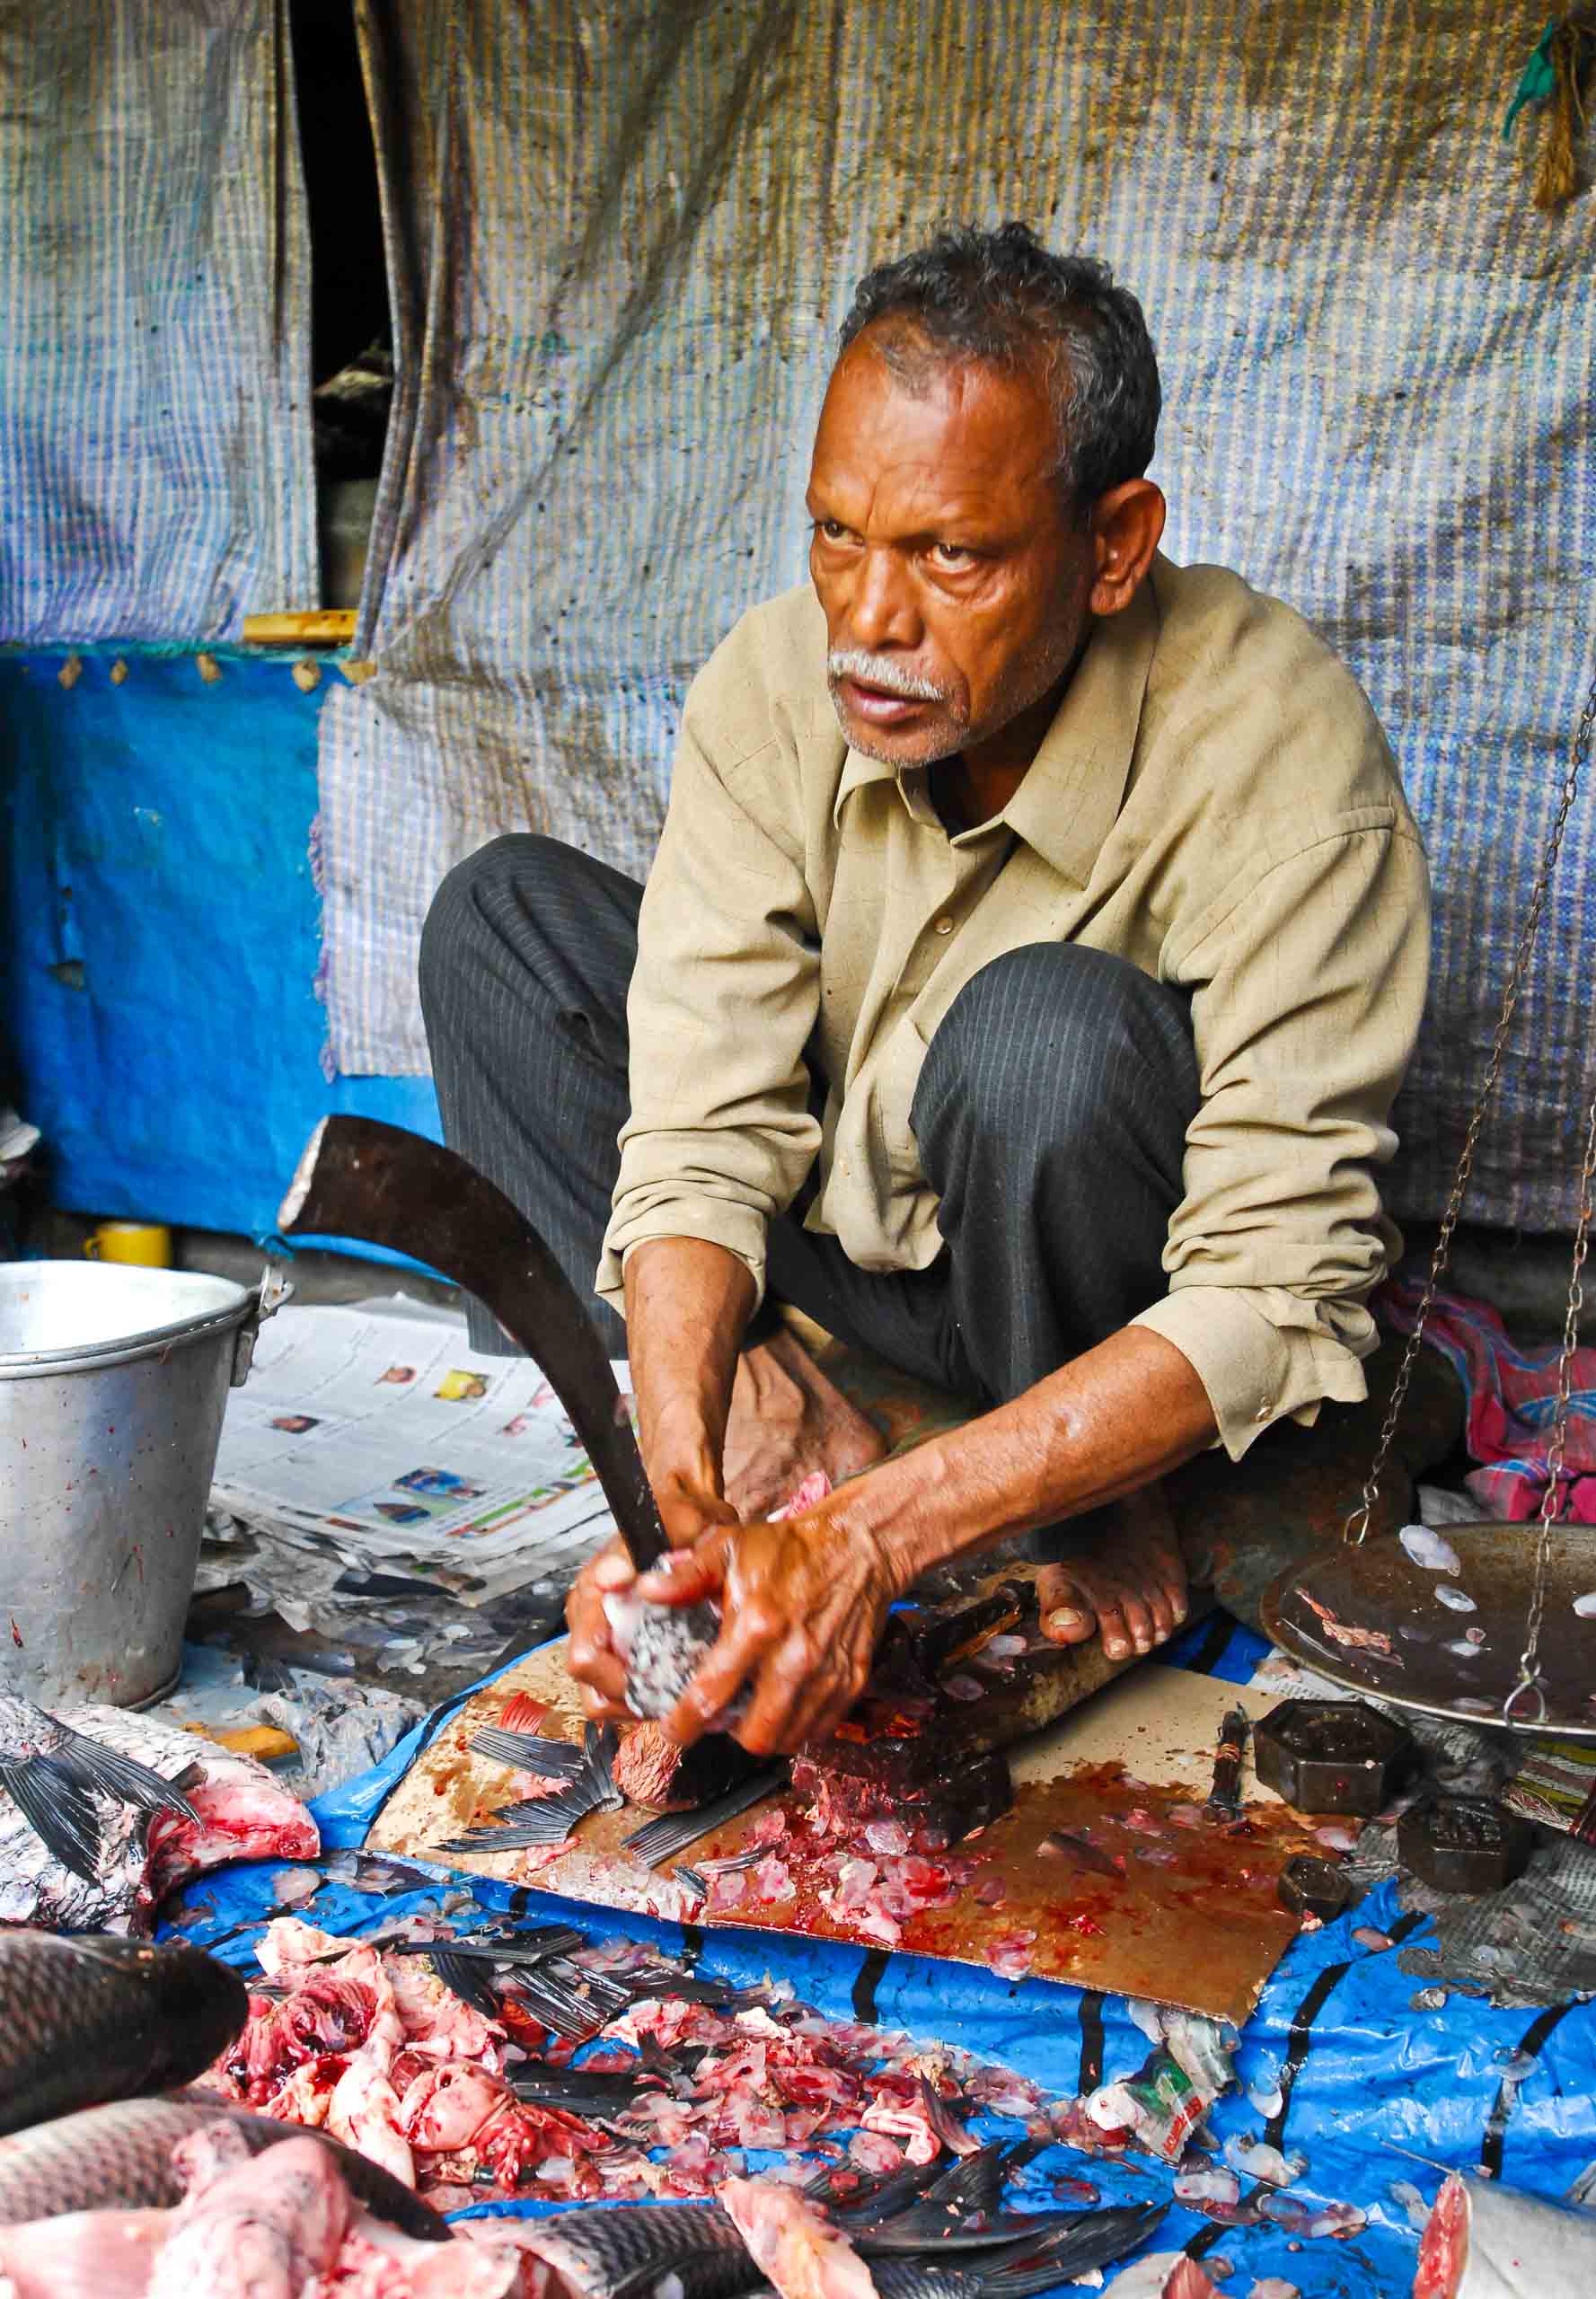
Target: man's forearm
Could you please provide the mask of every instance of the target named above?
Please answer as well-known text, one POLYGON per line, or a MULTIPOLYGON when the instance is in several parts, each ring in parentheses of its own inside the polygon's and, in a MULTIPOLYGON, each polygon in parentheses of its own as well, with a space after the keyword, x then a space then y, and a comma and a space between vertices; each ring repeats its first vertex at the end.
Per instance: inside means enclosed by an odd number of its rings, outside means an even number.
POLYGON ((1057 1522, 1138 1490, 1204 1449, 1216 1434, 1212 1408, 1193 1366, 1172 1343, 1142 1327, 1125 1328, 1010 1403, 881 1467, 823 1505, 839 1532, 859 1531, 884 1546, 900 1592, 932 1567, 995 1540, 1057 1522))
POLYGON ((744 1262, 726 1248, 700 1239, 671 1238, 645 1242, 629 1256, 625 1275, 629 1355, 639 1414, 640 1448, 672 1537, 694 1538, 697 1528, 684 1521, 679 1535, 672 1521, 672 1490, 720 1495, 721 1454, 737 1355, 755 1297, 754 1282, 744 1262))

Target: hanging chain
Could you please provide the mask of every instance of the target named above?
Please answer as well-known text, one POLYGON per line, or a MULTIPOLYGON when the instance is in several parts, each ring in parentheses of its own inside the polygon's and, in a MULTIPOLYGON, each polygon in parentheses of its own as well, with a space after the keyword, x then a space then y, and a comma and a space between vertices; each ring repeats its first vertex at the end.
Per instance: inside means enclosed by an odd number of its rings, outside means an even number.
POLYGON ((1562 1481, 1568 1428, 1574 1361, 1584 1296, 1582 1273, 1587 1255, 1596 1171, 1596 1100, 1593 1097, 1588 1111, 1578 1215, 1558 1375, 1555 1413, 1547 1458, 1547 1485, 1541 1502, 1531 1597, 1518 1681, 1503 1705, 1503 1718, 1511 1721, 1520 1699, 1531 1695, 1535 1703, 1530 1721, 1545 1722, 1547 1704, 1539 1668, 1539 1650, 1549 1566, 1553 1527, 1563 1510, 1562 1481))
MULTIPOLYGON (((1578 722, 1551 831, 1519 937, 1485 1076, 1474 1105, 1414 1325, 1399 1366, 1371 1467, 1356 1507, 1346 1521, 1342 1537, 1355 1546, 1364 1541, 1424 1331, 1451 1252, 1452 1239, 1471 1175, 1478 1140, 1497 1087, 1512 1026, 1535 945, 1582 770, 1590 757, 1596 720, 1596 681, 1593 677, 1578 722)), ((1583 1255, 1583 1243, 1574 1273, 1576 1290, 1583 1255)), ((1561 1376, 1567 1379, 1571 1361, 1566 1349, 1561 1376)))

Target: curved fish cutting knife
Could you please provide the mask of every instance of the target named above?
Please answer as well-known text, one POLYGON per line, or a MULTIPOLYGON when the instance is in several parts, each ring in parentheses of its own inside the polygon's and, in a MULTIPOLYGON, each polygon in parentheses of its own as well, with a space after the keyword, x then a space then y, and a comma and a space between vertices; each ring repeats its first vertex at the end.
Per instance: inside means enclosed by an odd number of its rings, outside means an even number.
POLYGON ((542 1238, 503 1193, 455 1152, 420 1136, 373 1119, 338 1114, 322 1121, 310 1139, 277 1218, 283 1237, 332 1236, 362 1240, 420 1260, 474 1295, 489 1309, 512 1341, 539 1365, 558 1396, 592 1464, 632 1563, 642 1572, 658 1562, 668 1547, 626 1405, 583 1300, 542 1238))

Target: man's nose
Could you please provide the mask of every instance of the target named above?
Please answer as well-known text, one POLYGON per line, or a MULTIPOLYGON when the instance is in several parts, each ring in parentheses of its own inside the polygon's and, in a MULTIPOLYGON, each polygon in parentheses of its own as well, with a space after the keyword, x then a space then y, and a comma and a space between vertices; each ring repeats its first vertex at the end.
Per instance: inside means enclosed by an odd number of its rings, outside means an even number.
POLYGON ((848 641, 864 651, 883 651, 895 647, 911 648, 918 645, 921 635, 913 586, 896 552, 883 549, 867 550, 860 566, 848 608, 848 641))

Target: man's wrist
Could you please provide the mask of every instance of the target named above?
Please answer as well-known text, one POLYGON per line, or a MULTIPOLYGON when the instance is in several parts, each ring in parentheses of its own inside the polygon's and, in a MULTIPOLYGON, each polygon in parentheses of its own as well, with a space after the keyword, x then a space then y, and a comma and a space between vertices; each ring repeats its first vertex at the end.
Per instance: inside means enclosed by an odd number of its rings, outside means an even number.
POLYGON ((904 1596, 915 1581, 967 1546, 938 1503, 942 1480, 935 1440, 907 1457, 886 1462, 843 1487, 823 1506, 832 1525, 848 1539, 874 1548, 895 1603, 904 1596))

